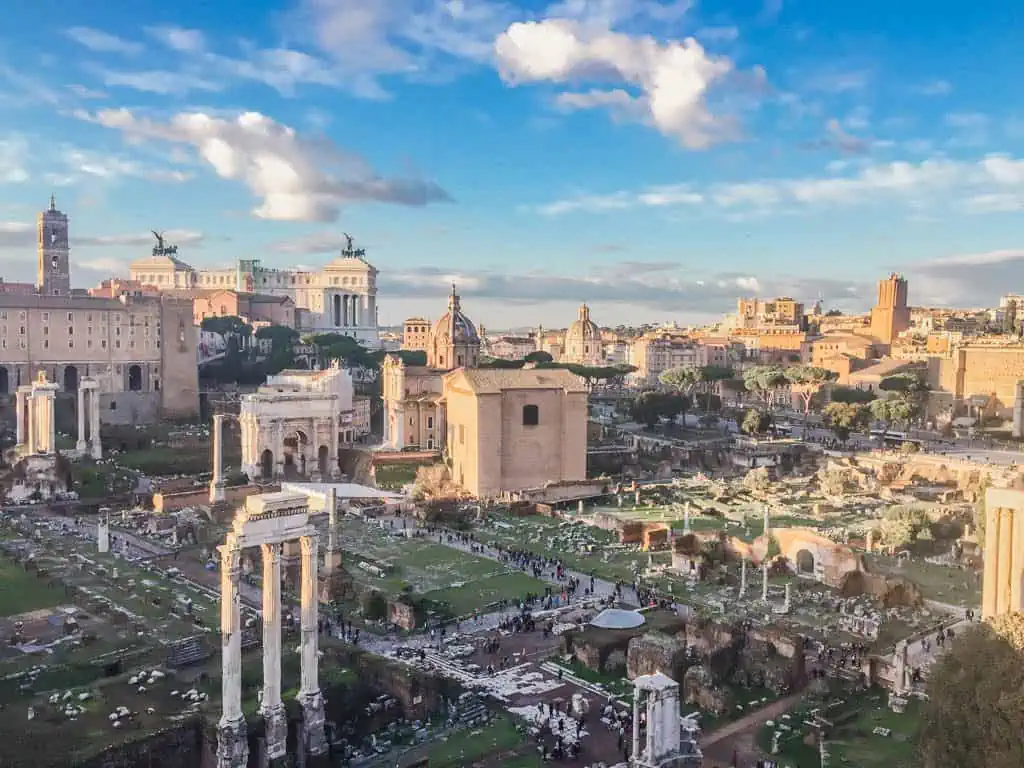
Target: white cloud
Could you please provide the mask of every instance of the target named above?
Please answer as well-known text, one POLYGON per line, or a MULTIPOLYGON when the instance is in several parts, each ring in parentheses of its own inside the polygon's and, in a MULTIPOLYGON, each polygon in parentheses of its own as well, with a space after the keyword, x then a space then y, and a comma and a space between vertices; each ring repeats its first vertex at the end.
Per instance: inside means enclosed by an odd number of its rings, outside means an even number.
POLYGON ((0 138, 0 184, 14 184, 29 181, 29 174, 25 164, 29 151, 29 145, 25 137, 14 135, 6 138, 0 138))
POLYGON ((177 169, 151 166, 129 159, 110 154, 99 153, 70 146, 64 146, 60 153, 60 158, 66 168, 65 173, 70 179, 69 184, 86 178, 112 181, 122 178, 137 178, 155 181, 182 182, 190 179, 192 175, 177 169))
POLYGON ((270 249, 279 253, 290 254, 313 254, 339 252, 344 246, 344 240, 341 233, 328 231, 305 235, 280 241, 271 245, 270 249))
POLYGON ((550 18, 539 22, 513 23, 498 39, 495 46, 501 77, 510 84, 549 82, 562 85, 586 81, 612 85, 613 89, 560 97, 560 106, 581 108, 630 106, 642 109, 646 120, 664 134, 675 137, 687 148, 702 149, 737 136, 732 119, 714 115, 707 102, 709 92, 733 72, 733 63, 725 57, 711 55, 693 38, 663 43, 652 37, 635 37, 571 19, 550 18), (635 94, 622 90, 619 84, 635 89, 635 94))
POLYGON ((908 265, 906 270, 910 281, 913 303, 968 307, 990 307, 996 305, 1000 296, 1015 289, 1024 266, 1024 248, 1009 248, 978 253, 954 254, 908 265))
POLYGON ((704 27, 698 30, 695 35, 698 39, 709 43, 718 42, 732 42, 738 39, 739 35, 739 31, 737 27, 733 26, 715 26, 713 27, 704 27))
MULTIPOLYGON (((72 248, 109 248, 130 247, 135 248, 149 245, 154 241, 151 232, 142 233, 89 236, 77 236, 72 232, 70 244, 72 248)), ((31 223, 18 221, 6 222, 0 221, 0 249, 22 249, 35 247, 37 235, 35 226, 31 223)), ((184 246, 197 246, 207 239, 203 233, 191 230, 174 229, 163 232, 168 243, 184 246)), ((76 265, 81 263, 75 260, 76 265)))
POLYGON ((924 95, 931 96, 938 96, 947 95, 952 92, 952 84, 945 80, 937 79, 928 82, 924 84, 919 88, 919 92, 924 95))
POLYGON ((295 130, 259 113, 248 112, 231 119, 215 117, 199 112, 180 113, 164 123, 137 116, 127 109, 102 111, 88 118, 106 127, 120 131, 129 141, 155 140, 192 148, 221 178, 243 182, 259 202, 253 214, 266 219, 301 221, 334 221, 346 203, 373 201, 413 206, 450 201, 450 196, 434 182, 415 178, 388 178, 380 176, 361 158, 344 152, 327 140, 301 137, 295 130))
POLYGON ((74 27, 64 31, 67 37, 90 50, 97 53, 111 53, 127 55, 136 55, 144 52, 144 46, 137 42, 127 40, 103 31, 86 27, 74 27))
POLYGON ((36 236, 35 227, 29 223, 23 222, 4 222, 0 221, 0 249, 4 249, 28 247, 34 244, 36 236))
POLYGON ((604 195, 582 194, 545 204, 534 209, 547 216, 577 212, 595 212, 649 207, 705 205, 720 211, 743 209, 757 212, 818 206, 854 206, 880 202, 899 203, 920 208, 928 204, 940 205, 944 202, 962 203, 968 212, 980 213, 1010 210, 1008 201, 1024 196, 1024 160, 991 153, 974 162, 961 162, 938 158, 915 163, 905 161, 860 165, 855 173, 834 176, 770 179, 740 183, 713 184, 703 189, 689 186, 675 188, 686 192, 667 204, 659 194, 666 187, 652 187, 638 191, 619 191, 604 195))
POLYGON ((188 29, 171 25, 146 27, 147 34, 171 50, 183 53, 195 53, 203 50, 206 46, 205 36, 200 30, 188 29))
POLYGON ((108 94, 102 91, 94 89, 78 84, 67 85, 67 89, 76 96, 85 100, 97 100, 109 98, 108 94))
POLYGON ((194 91, 217 92, 224 88, 225 83, 197 74, 180 71, 161 70, 119 71, 101 67, 88 67, 107 87, 114 88, 119 87, 131 89, 146 93, 168 96, 184 96, 194 91))

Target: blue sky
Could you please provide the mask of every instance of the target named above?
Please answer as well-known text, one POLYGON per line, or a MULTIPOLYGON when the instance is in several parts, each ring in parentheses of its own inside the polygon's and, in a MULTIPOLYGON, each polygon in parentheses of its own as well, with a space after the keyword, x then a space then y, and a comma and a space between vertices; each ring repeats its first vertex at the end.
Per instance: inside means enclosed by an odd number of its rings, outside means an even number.
POLYGON ((442 311, 449 282, 457 280, 470 316, 491 327, 569 323, 579 302, 588 301, 601 324, 703 320, 731 309, 736 296, 790 294, 854 311, 870 304, 874 281, 893 269, 908 273, 912 303, 992 305, 1001 291, 1024 289, 1024 136, 1022 14, 1014 0, 943 6, 917 0, 826 3, 809 0, 746 0, 691 3, 650 0, 279 0, 162 2, 65 2, 58 22, 45 4, 9 3, 0 37, 0 262, 5 280, 30 280, 34 269, 34 216, 53 192, 72 220, 73 282, 84 287, 117 273, 151 248, 150 229, 166 230, 186 262, 205 267, 253 256, 272 266, 322 265, 350 231, 381 271, 381 321, 442 311))

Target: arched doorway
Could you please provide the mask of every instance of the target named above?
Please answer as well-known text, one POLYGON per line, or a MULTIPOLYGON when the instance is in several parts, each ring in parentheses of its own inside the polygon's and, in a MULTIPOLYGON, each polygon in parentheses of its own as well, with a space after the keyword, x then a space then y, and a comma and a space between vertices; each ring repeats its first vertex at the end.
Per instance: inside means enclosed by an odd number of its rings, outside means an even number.
POLYGON ((260 460, 261 477, 264 479, 269 479, 273 477, 274 471, 274 456, 272 451, 267 449, 262 452, 260 460))
POLYGON ((10 383, 9 374, 7 368, 3 366, 0 366, 0 395, 6 395, 10 393, 10 383))
POLYGON ((65 367, 63 378, 63 386, 65 391, 72 392, 77 391, 79 384, 79 373, 76 366, 70 365, 65 367))
POLYGON ((321 476, 325 478, 329 477, 330 473, 329 458, 329 448, 326 446, 320 446, 318 453, 318 470, 321 476))
POLYGON ((802 549, 797 552, 796 559, 796 563, 797 571, 802 574, 813 574, 815 563, 813 554, 808 549, 802 549))
POLYGON ((304 477, 307 471, 306 460, 308 445, 308 437, 300 430, 296 430, 292 435, 284 439, 283 443, 285 474, 296 473, 304 477))
POLYGON ((142 368, 138 365, 133 365, 129 367, 128 374, 128 390, 137 392, 142 390, 142 368))

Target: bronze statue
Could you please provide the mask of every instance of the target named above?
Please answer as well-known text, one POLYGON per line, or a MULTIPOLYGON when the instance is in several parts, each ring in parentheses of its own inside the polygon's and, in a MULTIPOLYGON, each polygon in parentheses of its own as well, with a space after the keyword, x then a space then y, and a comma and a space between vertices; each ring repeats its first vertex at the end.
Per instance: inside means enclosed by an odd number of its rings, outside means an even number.
POLYGON ((345 253, 351 253, 353 250, 353 237, 347 233, 343 233, 346 243, 345 253))
POLYGON ((164 242, 164 238, 162 234, 154 230, 150 230, 156 239, 157 243, 153 250, 153 255, 163 255, 165 252, 164 242))

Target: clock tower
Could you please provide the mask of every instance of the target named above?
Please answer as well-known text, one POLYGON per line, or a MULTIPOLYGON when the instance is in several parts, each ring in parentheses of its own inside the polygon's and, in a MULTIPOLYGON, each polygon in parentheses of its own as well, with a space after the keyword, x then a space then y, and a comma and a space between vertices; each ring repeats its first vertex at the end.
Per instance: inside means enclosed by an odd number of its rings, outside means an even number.
POLYGON ((49 209, 37 215, 38 238, 37 289, 40 294, 55 296, 70 296, 69 242, 68 238, 69 230, 67 215, 56 209, 54 196, 51 196, 49 209))

